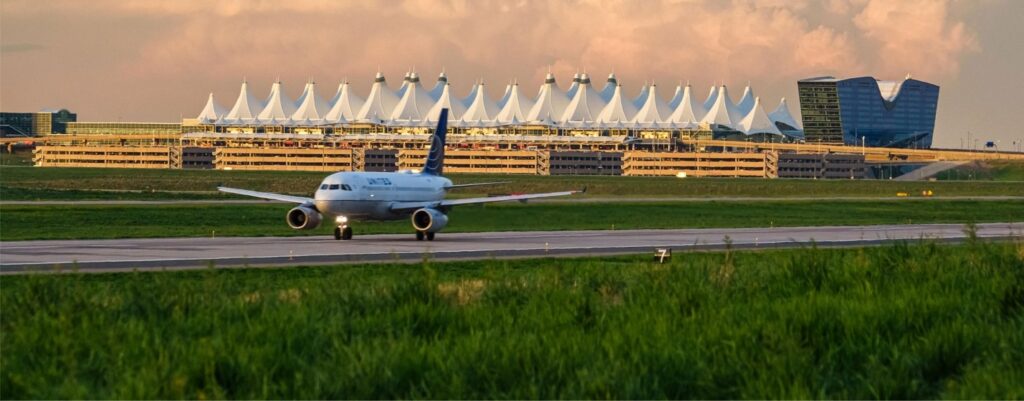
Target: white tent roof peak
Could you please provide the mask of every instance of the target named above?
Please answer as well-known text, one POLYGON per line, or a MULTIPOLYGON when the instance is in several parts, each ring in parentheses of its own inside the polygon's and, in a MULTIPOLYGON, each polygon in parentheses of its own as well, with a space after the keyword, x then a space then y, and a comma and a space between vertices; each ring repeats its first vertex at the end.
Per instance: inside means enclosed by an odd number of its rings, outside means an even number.
POLYGON ((778 106, 773 112, 769 113, 769 117, 773 122, 787 125, 798 130, 802 129, 800 123, 794 118, 790 112, 785 98, 783 96, 778 106))
POLYGON ((579 87, 581 80, 581 76, 579 72, 574 74, 571 85, 566 92, 566 96, 569 98, 574 98, 575 94, 579 87))
POLYGON ((226 110, 215 101, 213 93, 211 92, 208 97, 207 102, 203 109, 198 116, 197 119, 204 123, 211 123, 216 121, 226 115, 226 110))
POLYGON ((426 115, 425 120, 431 122, 435 122, 439 119, 442 107, 449 109, 448 118, 449 121, 457 121, 465 114, 466 108, 464 104, 460 100, 453 98, 450 82, 443 87, 438 99, 426 115))
POLYGON ((574 96, 569 102, 562 116, 561 122, 566 123, 576 123, 595 122, 600 112, 605 108, 605 103, 596 90, 593 89, 589 77, 585 73, 580 77, 580 81, 574 96))
POLYGON ((557 83, 553 74, 548 72, 545 78, 544 84, 540 87, 536 101, 533 107, 527 116, 526 121, 550 124, 557 122, 554 119, 561 117, 564 112, 569 100, 565 94, 558 88, 557 83))
POLYGON ((683 88, 681 83, 676 87, 671 99, 668 104, 671 109, 674 110, 676 109, 682 100, 683 94, 683 88))
POLYGON ((403 97, 403 96, 411 81, 412 73, 407 71, 404 76, 402 84, 396 92, 395 95, 399 98, 403 97))
POLYGON ((596 120, 597 123, 604 124, 618 123, 622 124, 630 122, 636 114, 637 110, 631 101, 624 98, 623 92, 621 84, 617 84, 606 106, 599 114, 596 120))
POLYGON ((436 83, 429 93, 432 99, 436 102, 440 97, 441 93, 448 82, 448 79, 445 72, 443 70, 439 75, 436 83))
POLYGON ((513 83, 509 82, 506 86, 505 91, 499 101, 498 99, 497 105, 499 109, 502 109, 508 101, 512 91, 513 83))
POLYGON ((479 81, 475 81, 468 95, 460 100, 467 109, 475 99, 477 94, 480 88, 480 84, 479 81))
POLYGON ((693 94, 691 85, 688 83, 683 90, 680 101, 675 108, 671 116, 669 117, 669 121, 673 123, 699 123, 707 112, 707 110, 703 108, 703 104, 699 102, 693 94))
POLYGON ((645 81, 637 97, 632 100, 633 103, 636 108, 641 108, 646 101, 648 96, 649 86, 647 81, 645 81))
POLYGON ((723 84, 718 90, 714 97, 714 103, 708 111, 706 115, 702 118, 701 123, 720 125, 726 126, 733 129, 739 130, 738 124, 742 118, 734 118, 734 114, 730 112, 731 105, 729 101, 726 87, 723 84))
POLYGON ((755 98, 753 106, 750 112, 740 121, 739 126, 734 128, 743 132, 748 135, 759 134, 766 134, 783 135, 761 106, 759 98, 755 98))
POLYGON ((255 120, 265 105, 252 95, 248 88, 247 82, 243 80, 239 95, 234 105, 224 118, 224 119, 238 122, 255 120))
POLYGON ((323 101, 316 93, 315 82, 311 81, 306 84, 302 97, 300 97, 302 100, 290 118, 295 121, 314 120, 320 120, 324 118, 330 110, 327 102, 323 101))
POLYGON ((703 106, 707 111, 713 106, 717 99, 718 91, 718 86, 712 85, 709 92, 708 96, 704 102, 703 106))
POLYGON ((477 86, 474 98, 472 102, 467 108, 465 113, 462 118, 462 122, 475 122, 479 123, 493 120, 499 111, 497 104, 487 97, 485 88, 485 84, 481 81, 477 86))
POLYGON ((416 73, 412 73, 407 84, 403 95, 396 105, 390 117, 391 121, 419 122, 424 121, 435 102, 423 87, 416 73))
POLYGON ((258 120, 280 123, 289 119, 296 110, 295 103, 284 93, 281 82, 277 81, 272 86, 271 91, 265 106, 258 116, 258 120))
POLYGON ((609 102, 614 93, 618 86, 617 78, 616 78, 614 73, 610 73, 608 77, 605 86, 601 89, 600 95, 605 102, 609 102))
POLYGON ((738 112, 744 115, 748 114, 751 109, 752 109, 755 102, 755 96, 751 88, 748 84, 745 88, 740 100, 736 105, 738 112))
POLYGON ((347 122, 357 119, 357 116, 365 101, 357 95, 351 90, 349 82, 346 81, 339 86, 339 91, 332 103, 331 109, 329 110, 324 119, 330 122, 347 122))
POLYGON ((366 100, 357 115, 357 120, 364 121, 380 121, 390 116, 399 100, 395 93, 389 88, 383 75, 378 72, 366 100))
POLYGON ((526 117, 534 104, 532 100, 522 95, 518 83, 514 83, 511 87, 505 103, 501 108, 495 119, 497 122, 505 124, 512 124, 526 121, 526 117))
POLYGON ((660 99, 657 93, 657 86, 653 84, 649 86, 648 95, 644 102, 643 106, 638 110, 636 115, 633 120, 634 123, 645 124, 653 124, 667 121, 668 117, 671 115, 672 111, 666 103, 660 99))

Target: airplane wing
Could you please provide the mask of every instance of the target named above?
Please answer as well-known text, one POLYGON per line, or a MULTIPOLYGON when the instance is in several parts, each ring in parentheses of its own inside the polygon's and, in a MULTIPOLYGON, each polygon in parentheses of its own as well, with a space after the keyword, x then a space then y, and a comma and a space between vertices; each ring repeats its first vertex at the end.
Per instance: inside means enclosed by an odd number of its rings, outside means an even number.
POLYGON ((503 182, 487 182, 479 183, 457 184, 445 187, 444 189, 447 190, 461 188, 492 185, 497 185, 510 183, 510 181, 503 182))
POLYGON ((459 199, 419 202, 398 202, 392 203, 390 209, 395 211, 426 208, 444 208, 461 205, 488 203, 508 201, 524 201, 530 199, 564 196, 585 192, 585 190, 568 191, 544 193, 499 196, 459 199))
POLYGON ((218 190, 222 192, 253 197, 270 200, 302 204, 314 204, 314 199, 310 198, 271 193, 261 192, 225 187, 218 187, 218 190))

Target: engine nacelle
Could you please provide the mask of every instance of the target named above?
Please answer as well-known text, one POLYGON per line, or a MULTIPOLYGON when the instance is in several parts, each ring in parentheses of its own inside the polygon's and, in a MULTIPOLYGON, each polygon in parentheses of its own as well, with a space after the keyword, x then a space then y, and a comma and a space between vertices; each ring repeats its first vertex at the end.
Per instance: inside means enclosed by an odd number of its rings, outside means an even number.
POLYGON ((321 214, 314 209, 303 206, 298 206, 289 211, 286 216, 286 221, 291 228, 299 230, 304 230, 315 229, 320 225, 322 218, 321 214))
POLYGON ((434 233, 440 232, 448 223, 448 217, 443 213, 435 209, 424 208, 415 211, 411 218, 413 227, 419 231, 434 233))

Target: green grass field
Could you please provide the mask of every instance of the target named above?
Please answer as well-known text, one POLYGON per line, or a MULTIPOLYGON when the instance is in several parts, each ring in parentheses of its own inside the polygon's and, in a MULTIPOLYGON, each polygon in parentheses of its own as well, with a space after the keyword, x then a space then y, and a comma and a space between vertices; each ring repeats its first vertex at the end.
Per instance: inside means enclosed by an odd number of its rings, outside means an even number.
POLYGON ((1024 392, 1024 245, 972 242, 958 246, 900 243, 880 248, 676 254, 669 264, 659 265, 642 256, 599 259, 549 259, 182 272, 5 276, 0 300, 4 307, 0 328, 0 398, 202 399, 331 398, 531 399, 536 398, 677 399, 1021 399, 1024 392))
MULTIPOLYGON (((626 177, 463 175, 449 176, 457 183, 509 181, 509 184, 452 191, 453 197, 502 193, 541 192, 588 188, 587 197, 818 197, 895 197, 899 191, 915 196, 925 190, 932 190, 936 196, 1024 196, 1024 186, 1015 183, 993 182, 899 182, 872 180, 728 179, 680 179, 672 177, 626 177)), ((67 199, 155 199, 163 197, 170 199, 229 199, 226 195, 216 194, 216 186, 221 185, 265 191, 303 195, 309 195, 326 174, 315 172, 232 171, 212 170, 174 170, 0 167, 0 197, 4 200, 67 199)))
MULTIPOLYGON (((1012 200, 984 201, 931 199, 927 200, 852 201, 763 201, 753 202, 709 201, 618 203, 541 203, 527 204, 509 203, 457 207, 450 213, 451 221, 444 232, 611 229, 802 226, 935 223, 1007 222, 1024 220, 1024 202, 1012 200)), ((284 214, 293 206, 284 204, 260 204, 218 205, 115 205, 3 206, 0 215, 0 240, 209 236, 264 236, 329 235, 334 226, 327 224, 316 230, 298 231, 287 228, 284 214)), ((356 235, 380 233, 413 233, 408 219, 391 222, 358 222, 353 225, 356 235)))
POLYGON ((972 180, 1005 181, 1011 181, 1024 182, 1024 162, 1016 161, 997 161, 975 162, 953 169, 941 173, 936 176, 939 180, 955 180, 968 181, 972 180))

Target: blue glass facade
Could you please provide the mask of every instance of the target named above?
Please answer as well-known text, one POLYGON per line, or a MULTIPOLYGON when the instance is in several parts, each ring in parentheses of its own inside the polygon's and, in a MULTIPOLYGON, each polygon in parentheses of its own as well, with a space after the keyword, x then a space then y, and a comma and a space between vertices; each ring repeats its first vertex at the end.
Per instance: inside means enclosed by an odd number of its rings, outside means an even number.
POLYGON ((805 80, 798 83, 807 142, 838 142, 841 133, 841 142, 850 145, 860 145, 863 137, 865 145, 880 147, 929 148, 932 143, 939 91, 939 86, 909 78, 901 83, 882 83, 871 77, 866 77, 838 80, 829 77, 805 80), (883 96, 880 83, 889 93, 883 96))

